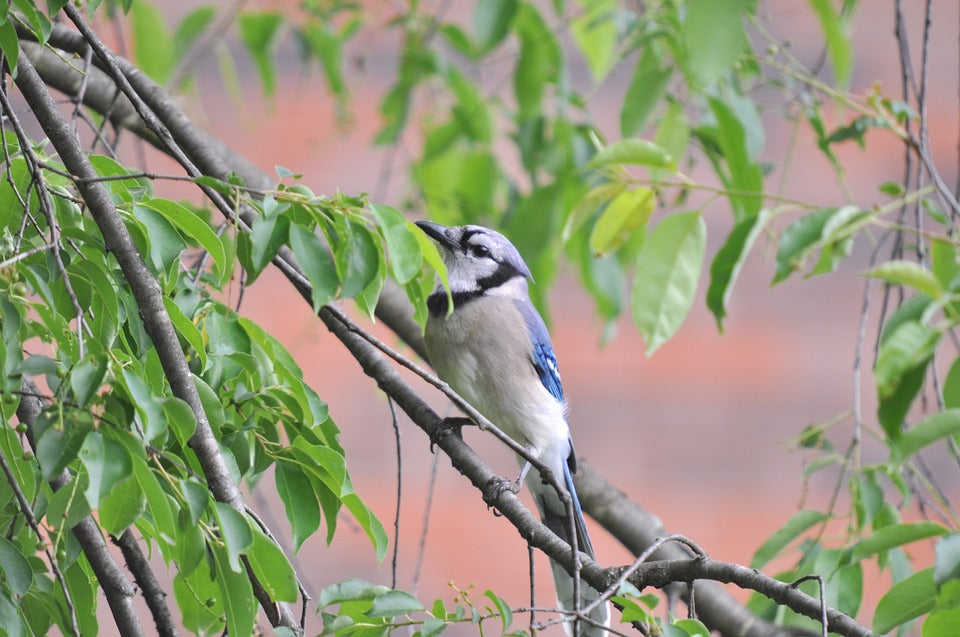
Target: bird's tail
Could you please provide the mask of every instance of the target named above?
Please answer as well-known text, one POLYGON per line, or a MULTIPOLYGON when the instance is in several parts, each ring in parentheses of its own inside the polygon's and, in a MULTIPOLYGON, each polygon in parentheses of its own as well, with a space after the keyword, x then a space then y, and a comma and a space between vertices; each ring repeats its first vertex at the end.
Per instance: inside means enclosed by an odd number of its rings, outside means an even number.
MULTIPOLYGON (((534 475, 529 481, 543 523, 562 539, 571 544, 569 521, 565 507, 552 486, 542 483, 539 475, 534 475), (538 482, 536 489, 532 488, 538 482)), ((584 609, 599 597, 600 593, 581 579, 579 589, 579 607, 574 602, 574 579, 563 566, 552 560, 550 564, 556 589, 558 604, 563 609, 572 610, 577 607, 584 609)), ((573 482, 571 471, 566 461, 562 463, 562 474, 563 482, 572 498, 578 549, 595 559, 595 554, 585 524, 579 500, 573 482)), ((598 625, 583 621, 579 622, 579 637, 606 637, 610 619, 609 603, 605 602, 600 604, 587 616, 598 625)), ((564 625, 568 634, 573 635, 573 623, 569 623, 564 625)))

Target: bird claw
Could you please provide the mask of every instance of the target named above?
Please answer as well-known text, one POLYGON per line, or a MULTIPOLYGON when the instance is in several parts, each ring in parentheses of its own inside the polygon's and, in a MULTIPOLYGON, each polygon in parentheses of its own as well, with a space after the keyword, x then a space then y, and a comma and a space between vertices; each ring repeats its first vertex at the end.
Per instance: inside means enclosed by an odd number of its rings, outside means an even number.
POLYGON ((432 454, 438 444, 447 436, 454 433, 459 436, 463 426, 474 424, 470 419, 461 417, 448 417, 440 420, 434 427, 429 436, 430 444, 429 449, 432 454))
MULTIPOLYGON (((513 481, 500 477, 494 477, 489 480, 484 489, 483 497, 489 508, 494 506, 497 501, 503 493, 508 492, 515 494, 520 490, 522 483, 513 481)), ((494 515, 502 515, 495 510, 494 515)))

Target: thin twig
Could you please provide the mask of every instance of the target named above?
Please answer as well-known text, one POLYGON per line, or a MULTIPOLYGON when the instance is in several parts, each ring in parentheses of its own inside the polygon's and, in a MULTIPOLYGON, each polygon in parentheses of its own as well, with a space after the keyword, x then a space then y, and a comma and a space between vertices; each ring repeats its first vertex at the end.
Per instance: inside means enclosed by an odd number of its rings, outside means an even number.
POLYGON ((397 416, 392 398, 387 395, 387 400, 391 416, 392 424, 396 446, 397 472, 396 504, 394 520, 394 542, 391 569, 391 588, 397 589, 397 570, 399 547, 400 517, 401 509, 402 481, 402 458, 401 435, 397 416))
POLYGON ((37 253, 51 249, 55 246, 50 243, 49 243, 38 246, 32 248, 0 262, 0 269, 17 263, 37 253))
POLYGON ((825 597, 825 583, 822 575, 807 575, 789 584, 793 588, 797 588, 801 583, 813 580, 817 581, 818 585, 821 614, 820 622, 821 622, 822 637, 828 637, 827 608, 825 597))

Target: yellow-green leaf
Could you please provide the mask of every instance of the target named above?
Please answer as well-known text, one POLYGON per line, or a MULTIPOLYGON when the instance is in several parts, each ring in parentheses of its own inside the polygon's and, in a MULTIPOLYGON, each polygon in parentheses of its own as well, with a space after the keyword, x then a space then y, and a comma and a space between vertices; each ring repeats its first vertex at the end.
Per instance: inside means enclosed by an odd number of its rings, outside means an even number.
POLYGON ((590 238, 590 247, 595 255, 601 256, 615 251, 625 243, 636 230, 646 225, 655 207, 655 196, 649 188, 639 187, 635 189, 622 192, 611 201, 597 221, 590 238))

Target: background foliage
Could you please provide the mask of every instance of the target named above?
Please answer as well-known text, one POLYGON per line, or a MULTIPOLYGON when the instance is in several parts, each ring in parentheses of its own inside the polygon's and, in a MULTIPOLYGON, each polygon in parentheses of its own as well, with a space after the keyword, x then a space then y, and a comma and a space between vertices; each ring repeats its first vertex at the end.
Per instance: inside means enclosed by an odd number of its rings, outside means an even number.
MULTIPOLYGON (((882 324, 874 344, 861 328, 855 362, 869 386, 858 388, 850 413, 798 433, 798 445, 816 454, 806 473, 831 472, 843 497, 822 510, 801 510, 759 548, 750 566, 762 570, 779 554, 800 556, 776 577, 789 583, 811 575, 822 575, 827 604, 849 615, 871 617, 875 632, 914 630, 928 637, 948 635, 960 619, 960 541, 946 478, 927 470, 922 453, 940 447, 960 464, 960 360, 954 330, 959 320, 956 195, 931 154, 926 87, 929 24, 910 36, 925 45, 911 66, 909 40, 895 2, 904 84, 900 93, 878 85, 866 94, 847 91, 855 61, 849 34, 856 3, 809 0, 803 10, 813 12, 823 29, 824 62, 810 70, 770 33, 761 4, 731 0, 652 1, 641 6, 612 1, 532 3, 519 0, 476 2, 468 16, 414 3, 383 27, 399 41, 394 81, 380 101, 382 124, 372 143, 409 148, 411 193, 392 207, 362 194, 313 194, 310 179, 278 167, 275 185, 248 184, 238 173, 187 177, 208 190, 203 205, 163 197, 166 177, 139 172, 135 158, 112 157, 112 144, 89 143, 86 161, 98 177, 84 178, 53 148, 44 115, 24 108, 11 81, 5 85, 4 178, 0 183, 0 628, 10 635, 98 632, 97 589, 104 585, 74 527, 92 518, 106 537, 134 534, 148 552, 157 551, 171 572, 175 619, 188 632, 249 634, 257 615, 255 596, 294 604, 301 596, 295 571, 269 531, 244 505, 222 498, 210 487, 209 461, 196 441, 209 432, 232 484, 254 485, 271 471, 291 527, 294 550, 321 528, 329 542, 345 509, 367 535, 379 560, 388 549, 387 531, 352 487, 338 431, 325 404, 280 342, 224 300, 231 285, 253 286, 264 269, 294 256, 314 310, 344 298, 372 317, 385 286, 400 286, 421 325, 425 317, 424 299, 442 265, 435 249, 407 219, 424 214, 442 223, 480 223, 501 228, 522 251, 538 283, 535 302, 549 316, 545 292, 567 262, 577 273, 612 339, 617 318, 628 313, 651 355, 678 331, 695 302, 705 302, 721 331, 743 261, 765 239, 776 245, 773 285, 793 277, 834 276, 857 242, 871 245, 864 297, 882 286, 879 308, 864 303, 863 318, 882 324), (842 186, 846 170, 837 147, 885 135, 903 142, 902 181, 876 184, 873 199, 847 197, 826 205, 781 195, 767 173, 790 158, 764 156, 764 128, 775 124, 812 130, 822 154, 842 186), (141 257, 178 338, 202 412, 175 388, 166 353, 155 341, 136 280, 131 280, 83 187, 102 187, 141 257), (626 64, 632 68, 619 113, 619 130, 612 134, 592 120, 591 91, 626 64), (864 564, 891 573, 892 585, 874 608, 863 609, 864 564), (866 435, 878 438, 888 450, 884 461, 866 464, 859 453, 866 435), (481 70, 506 58, 510 70, 492 90, 481 70), (935 542, 934 562, 924 562, 907 551, 912 542, 935 542), (726 215, 725 235, 709 238, 705 215, 726 215), (876 413, 861 413, 860 391, 877 393, 876 413), (36 418, 25 418, 25 401, 42 398, 36 418), (573 81, 584 64, 590 80, 573 81)), ((294 37, 305 69, 317 67, 343 122, 352 112, 344 50, 361 27, 368 26, 367 7, 349 2, 306 1, 293 12, 200 6, 169 26, 159 7, 146 1, 89 3, 84 16, 105 27, 111 21, 129 26, 132 59, 152 80, 172 91, 191 91, 193 59, 214 50, 225 86, 235 87, 235 54, 213 43, 224 37, 241 43, 266 95, 277 91, 276 47, 280 38, 294 37)), ((309 605, 320 612, 326 633, 380 634, 402 624, 435 635, 452 622, 498 623, 504 632, 521 624, 513 621, 514 601, 487 590, 481 601, 464 590, 448 608, 441 599, 427 607, 412 594, 354 580, 331 584, 309 605)), ((34 43, 53 43, 58 26, 50 22, 67 3, 24 0, 0 10, 0 50, 20 83, 34 43)), ((699 634, 696 621, 663 626, 654 599, 624 587, 625 618, 658 626, 670 634, 699 634)), ((815 629, 818 623, 757 594, 748 608, 768 620, 815 629)), ((86 140, 111 130, 95 112, 66 107, 86 140)), ((71 65, 88 70, 93 55, 64 56, 71 65)), ((817 595, 817 581, 799 586, 817 595)))

